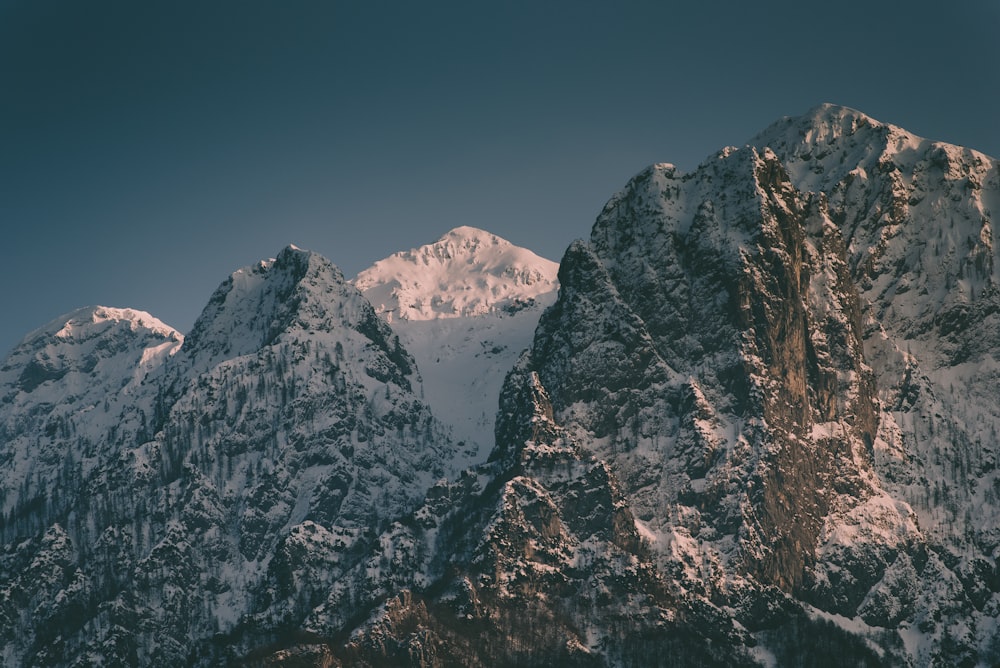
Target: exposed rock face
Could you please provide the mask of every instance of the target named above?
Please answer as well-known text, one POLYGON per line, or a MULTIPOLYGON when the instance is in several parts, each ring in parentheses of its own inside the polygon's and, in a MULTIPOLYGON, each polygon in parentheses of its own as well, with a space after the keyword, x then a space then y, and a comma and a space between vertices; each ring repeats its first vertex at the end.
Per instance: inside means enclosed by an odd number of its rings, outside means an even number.
MULTIPOLYGON (((874 378, 864 359, 857 292, 846 266, 843 240, 828 218, 823 198, 797 192, 772 151, 726 150, 690 176, 679 176, 671 166, 656 166, 638 176, 604 208, 589 242, 569 249, 560 272, 562 295, 540 324, 532 356, 543 384, 551 390, 557 419, 596 455, 612 463, 640 519, 662 534, 671 551, 699 543, 697 559, 723 565, 790 592, 800 590, 814 557, 823 518, 835 507, 848 507, 880 492, 870 473, 872 447, 878 426, 874 378)), ((895 520, 903 532, 908 523, 904 514, 895 520)))
POLYGON ((637 517, 656 534, 659 567, 708 599, 735 610, 737 620, 754 629, 747 613, 773 586, 819 609, 869 624, 888 661, 948 665, 995 659, 994 563, 996 511, 973 521, 994 482, 996 400, 984 397, 981 383, 992 374, 995 325, 991 204, 998 201, 997 163, 972 151, 931 143, 843 108, 823 106, 803 118, 780 122, 743 149, 727 149, 686 176, 663 164, 643 172, 607 204, 588 242, 571 246, 560 267, 561 298, 539 323, 530 365, 552 397, 554 420, 586 450, 609 463, 637 517), (875 627, 900 630, 904 643, 875 627))
MULTIPOLYGON (((995 371, 990 203, 997 204, 997 163, 970 151, 927 142, 843 108, 824 106, 799 119, 781 122, 743 149, 726 149, 688 175, 663 164, 642 172, 605 206, 588 242, 573 243, 560 265, 560 299, 542 316, 531 352, 508 382, 501 417, 493 466, 515 467, 502 499, 518 499, 514 537, 533 527, 532 549, 509 562, 520 564, 546 554, 549 575, 562 583, 573 580, 544 547, 551 536, 563 550, 574 541, 554 528, 571 526, 547 469, 524 465, 541 443, 570 444, 577 461, 600 461, 619 505, 631 512, 648 546, 630 552, 667 585, 635 579, 571 619, 606 630, 587 650, 603 664, 624 661, 598 605, 638 596, 674 620, 688 618, 694 602, 717 615, 712 645, 732 653, 697 660, 731 662, 766 656, 791 665, 835 647, 839 661, 861 665, 972 665, 996 661, 997 577, 994 481, 996 401, 983 393, 995 371), (849 634, 821 621, 826 613, 848 621, 849 634), (948 260, 933 265, 934 247, 948 260)), ((644 635, 654 646, 670 636, 667 623, 644 635)), ((547 588, 535 585, 536 599, 557 600, 547 588)), ((641 604, 624 616, 643 620, 641 604)))
POLYGON ((654 664, 666 657, 682 663, 753 665, 744 643, 751 641, 716 610, 689 603, 676 585, 664 579, 651 560, 618 484, 605 463, 587 455, 552 421, 552 406, 536 375, 519 366, 507 379, 497 428, 507 447, 497 449, 495 461, 464 474, 458 482, 433 488, 424 505, 387 532, 368 560, 342 578, 325 604, 316 608, 306 626, 315 637, 330 637, 349 625, 345 610, 374 608, 372 615, 336 653, 346 664, 387 662, 408 665, 559 665, 654 664))
POLYGON ((859 526, 882 547, 877 551, 856 549, 856 534, 827 529, 820 544, 821 564, 816 570, 817 590, 872 625, 923 631, 921 642, 909 647, 917 662, 947 665, 997 661, 994 599, 998 530, 995 498, 998 414, 994 386, 998 329, 993 215, 1000 203, 1000 170, 996 161, 974 151, 921 138, 848 109, 824 105, 801 118, 780 121, 752 141, 773 147, 798 188, 826 192, 829 214, 846 240, 845 256, 860 297, 863 349, 876 380, 879 427, 874 445, 874 471, 893 500, 907 503, 917 516, 923 540, 894 544, 893 537, 859 526), (840 565, 854 563, 854 579, 844 582, 840 565))

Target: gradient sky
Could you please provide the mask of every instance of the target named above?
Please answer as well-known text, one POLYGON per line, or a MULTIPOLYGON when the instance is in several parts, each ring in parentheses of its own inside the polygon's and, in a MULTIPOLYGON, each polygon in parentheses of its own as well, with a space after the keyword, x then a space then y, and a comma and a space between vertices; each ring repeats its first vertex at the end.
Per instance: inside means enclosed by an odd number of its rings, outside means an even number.
POLYGON ((521 2, 173 0, 0 0, 0 324, 0 356, 31 330, 76 307, 95 304, 143 309, 186 332, 217 285, 234 269, 275 254, 289 242, 324 254, 351 276, 389 253, 428 243, 458 224, 482 227, 557 261, 570 240, 586 236, 605 200, 650 162, 673 162, 686 171, 723 145, 740 145, 769 123, 826 101, 847 105, 920 134, 1000 155, 1000 4, 994 0, 938 2, 628 2, 521 2))

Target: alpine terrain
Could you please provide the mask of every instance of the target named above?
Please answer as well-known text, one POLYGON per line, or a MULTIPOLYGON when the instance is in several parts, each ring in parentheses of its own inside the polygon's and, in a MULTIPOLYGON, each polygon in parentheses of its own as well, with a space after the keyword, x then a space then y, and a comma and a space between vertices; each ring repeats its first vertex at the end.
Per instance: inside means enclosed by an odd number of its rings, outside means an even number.
POLYGON ((1000 266, 993 240, 1000 199, 1000 163, 976 151, 928 140, 843 107, 824 105, 768 127, 742 147, 723 149, 687 174, 666 163, 646 168, 608 201, 587 239, 572 243, 558 266, 475 227, 457 227, 433 244, 387 257, 348 282, 329 260, 294 247, 228 277, 185 336, 143 312, 99 307, 78 310, 29 334, 0 365, 0 659, 9 666, 159 665, 678 666, 1000 666, 1000 359, 1000 266))

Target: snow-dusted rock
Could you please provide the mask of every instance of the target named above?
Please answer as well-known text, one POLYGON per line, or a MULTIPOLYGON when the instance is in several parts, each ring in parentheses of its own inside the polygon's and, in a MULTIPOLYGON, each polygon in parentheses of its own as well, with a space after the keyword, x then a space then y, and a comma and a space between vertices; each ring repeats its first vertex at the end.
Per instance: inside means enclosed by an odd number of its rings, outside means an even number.
POLYGON ((289 246, 275 258, 237 271, 218 289, 182 346, 180 336, 143 314, 99 309, 75 314, 32 335, 5 363, 10 409, 5 411, 7 483, 12 511, 4 522, 5 542, 12 550, 0 565, 0 614, 15 622, 3 640, 9 662, 69 664, 101 655, 108 643, 125 648, 125 662, 161 665, 229 660, 273 638, 279 629, 298 623, 337 575, 365 552, 380 529, 417 506, 436 479, 454 475, 452 443, 420 398, 420 381, 411 357, 361 294, 325 258, 289 246), (94 438, 85 411, 106 415, 140 416, 94 438), (57 564, 64 574, 37 579, 18 565, 29 562, 57 564), (38 428, 42 415, 63 410, 66 427, 38 428), (30 446, 39 439, 60 455, 51 462, 30 446), (66 601, 73 606, 56 630, 51 617, 66 601))
POLYGON ((44 506, 51 505, 63 510, 71 503, 81 477, 118 456, 108 442, 134 444, 149 439, 156 389, 145 381, 159 370, 182 345, 183 336, 147 313, 128 309, 88 307, 70 313, 29 334, 0 365, 0 508, 7 522, 34 525, 45 520, 44 506))
POLYGON ((758 619, 760 603, 774 587, 879 646, 885 661, 943 665, 994 661, 997 596, 995 469, 997 399, 990 397, 997 335, 992 214, 1000 191, 996 161, 970 150, 924 140, 845 108, 824 105, 799 118, 783 120, 742 148, 727 148, 687 175, 663 164, 644 170, 605 206, 588 242, 572 245, 560 265, 560 298, 541 320, 528 363, 552 397, 554 420, 585 450, 608 462, 639 522, 654 536, 659 567, 709 602, 724 605, 765 643, 781 648, 799 622, 758 619))

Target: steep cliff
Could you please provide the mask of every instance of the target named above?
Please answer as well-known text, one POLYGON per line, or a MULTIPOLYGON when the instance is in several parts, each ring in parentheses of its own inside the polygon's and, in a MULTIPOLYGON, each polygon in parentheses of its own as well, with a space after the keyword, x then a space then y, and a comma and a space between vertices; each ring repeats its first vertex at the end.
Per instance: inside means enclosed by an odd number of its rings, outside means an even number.
POLYGON ((996 337, 991 208, 998 198, 997 163, 973 151, 923 140, 847 109, 824 105, 803 117, 780 122, 743 149, 725 149, 688 175, 662 164, 641 173, 605 206, 588 242, 572 245, 560 267, 561 297, 539 324, 530 365, 552 397, 555 421, 586 450, 609 463, 638 519, 654 534, 659 568, 708 600, 730 609, 751 630, 771 624, 759 615, 759 603, 773 587, 879 644, 885 661, 949 666, 996 659, 995 398, 988 398, 996 337))

